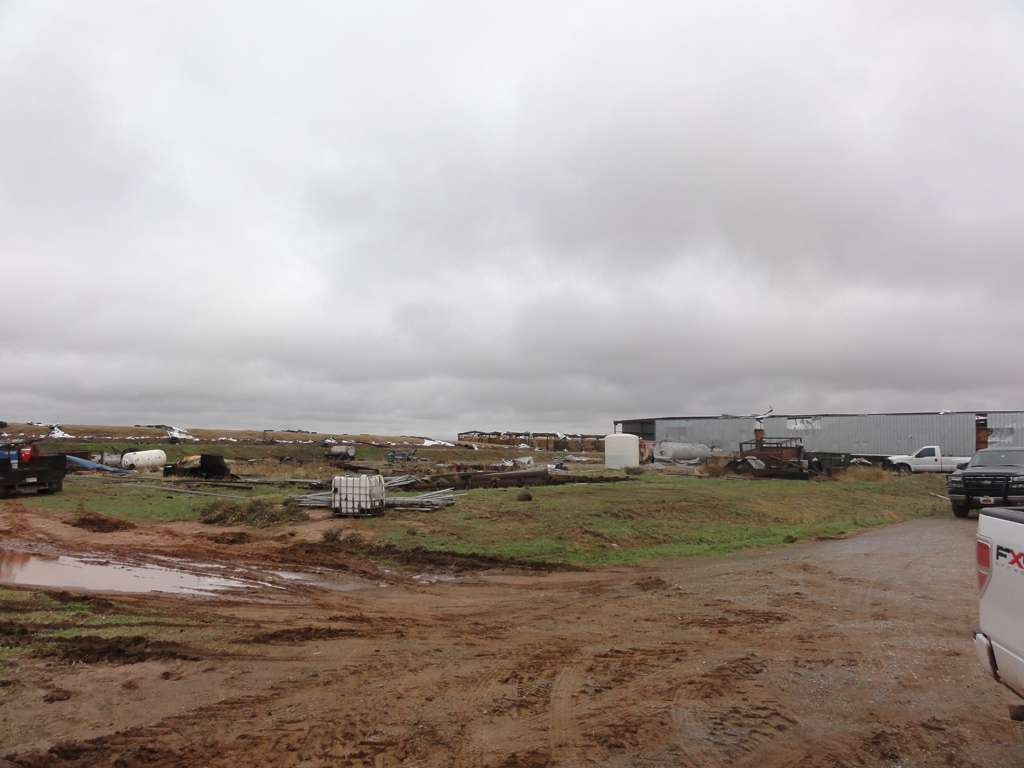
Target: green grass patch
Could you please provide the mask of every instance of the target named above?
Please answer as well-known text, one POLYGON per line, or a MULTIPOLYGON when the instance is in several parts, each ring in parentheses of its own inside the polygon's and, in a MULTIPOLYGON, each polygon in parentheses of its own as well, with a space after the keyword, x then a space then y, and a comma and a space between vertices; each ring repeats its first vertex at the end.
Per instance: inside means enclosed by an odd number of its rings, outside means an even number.
MULTIPOLYGON (((25 495, 0 503, 19 504, 33 511, 51 510, 71 514, 83 509, 88 512, 136 522, 168 522, 198 518, 202 507, 215 497, 177 492, 160 487, 164 482, 160 476, 142 474, 136 479, 125 481, 105 481, 92 478, 67 478, 62 493, 42 496, 25 495), (131 483, 140 483, 144 486, 159 486, 155 487, 141 487, 131 483)), ((251 490, 236 491, 214 487, 207 488, 212 493, 220 492, 244 496, 244 499, 225 499, 244 503, 249 498, 275 504, 300 491, 272 486, 259 486, 251 490)))
POLYGON ((479 553, 583 565, 624 564, 682 556, 722 554, 745 548, 780 545, 794 541, 833 536, 854 530, 949 513, 948 504, 927 494, 943 489, 943 477, 921 476, 845 482, 703 479, 649 474, 627 483, 530 488, 533 501, 517 501, 520 488, 472 491, 453 507, 430 513, 389 512, 385 517, 356 523, 375 532, 377 543, 406 547, 416 546, 464 554, 479 553))

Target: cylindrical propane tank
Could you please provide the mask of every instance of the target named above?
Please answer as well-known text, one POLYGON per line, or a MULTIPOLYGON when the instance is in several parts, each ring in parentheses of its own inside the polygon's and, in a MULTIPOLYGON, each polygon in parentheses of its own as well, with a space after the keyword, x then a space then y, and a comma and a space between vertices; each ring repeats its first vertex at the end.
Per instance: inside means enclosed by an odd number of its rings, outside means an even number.
POLYGON ((155 449, 154 450, 138 451, 125 453, 121 459, 121 466, 125 469, 142 469, 161 468, 166 465, 167 459, 166 454, 163 450, 155 449))

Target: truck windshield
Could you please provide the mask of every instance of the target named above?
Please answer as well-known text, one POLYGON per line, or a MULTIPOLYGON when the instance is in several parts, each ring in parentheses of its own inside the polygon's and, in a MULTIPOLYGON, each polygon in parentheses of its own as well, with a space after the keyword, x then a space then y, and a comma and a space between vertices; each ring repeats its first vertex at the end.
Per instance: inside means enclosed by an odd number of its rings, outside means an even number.
POLYGON ((969 463, 969 467, 1023 466, 1024 466, 1024 449, 1009 449, 1001 451, 980 451, 973 457, 969 463))

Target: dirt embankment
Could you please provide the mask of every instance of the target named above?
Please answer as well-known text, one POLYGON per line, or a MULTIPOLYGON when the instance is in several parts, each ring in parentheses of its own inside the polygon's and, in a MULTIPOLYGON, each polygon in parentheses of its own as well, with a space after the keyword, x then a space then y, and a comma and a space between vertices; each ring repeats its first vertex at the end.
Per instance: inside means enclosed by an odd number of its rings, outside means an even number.
MULTIPOLYGON (((646 567, 579 572, 487 572, 445 563, 458 580, 422 585, 404 577, 391 586, 341 592, 296 585, 266 602, 260 595, 215 599, 106 595, 83 603, 71 590, 48 597, 52 604, 83 607, 44 626, 37 608, 15 611, 17 593, 6 604, 0 646, 32 649, 0 673, 0 754, 18 766, 249 766, 727 766, 1019 766, 1024 758, 1024 728, 1005 714, 1014 697, 982 674, 971 645, 970 630, 976 621, 971 523, 948 518, 919 521, 840 539, 646 567), (73 642, 56 628, 91 627, 73 642)), ((272 562, 303 561, 306 544, 261 550, 253 546, 203 542, 219 551, 272 562)), ((122 543, 142 540, 140 530, 104 534, 122 543)))

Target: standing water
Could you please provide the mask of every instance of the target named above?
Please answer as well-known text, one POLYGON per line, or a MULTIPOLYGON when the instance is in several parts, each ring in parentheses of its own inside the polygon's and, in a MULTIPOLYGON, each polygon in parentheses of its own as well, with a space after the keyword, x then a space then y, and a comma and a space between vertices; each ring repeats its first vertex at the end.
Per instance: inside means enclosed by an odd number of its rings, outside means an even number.
POLYGON ((4 550, 0 550, 0 584, 12 584, 83 589, 94 591, 108 591, 138 593, 153 592, 204 595, 255 586, 249 582, 215 576, 198 574, 175 568, 146 565, 134 565, 106 560, 89 560, 67 556, 47 556, 4 550))

